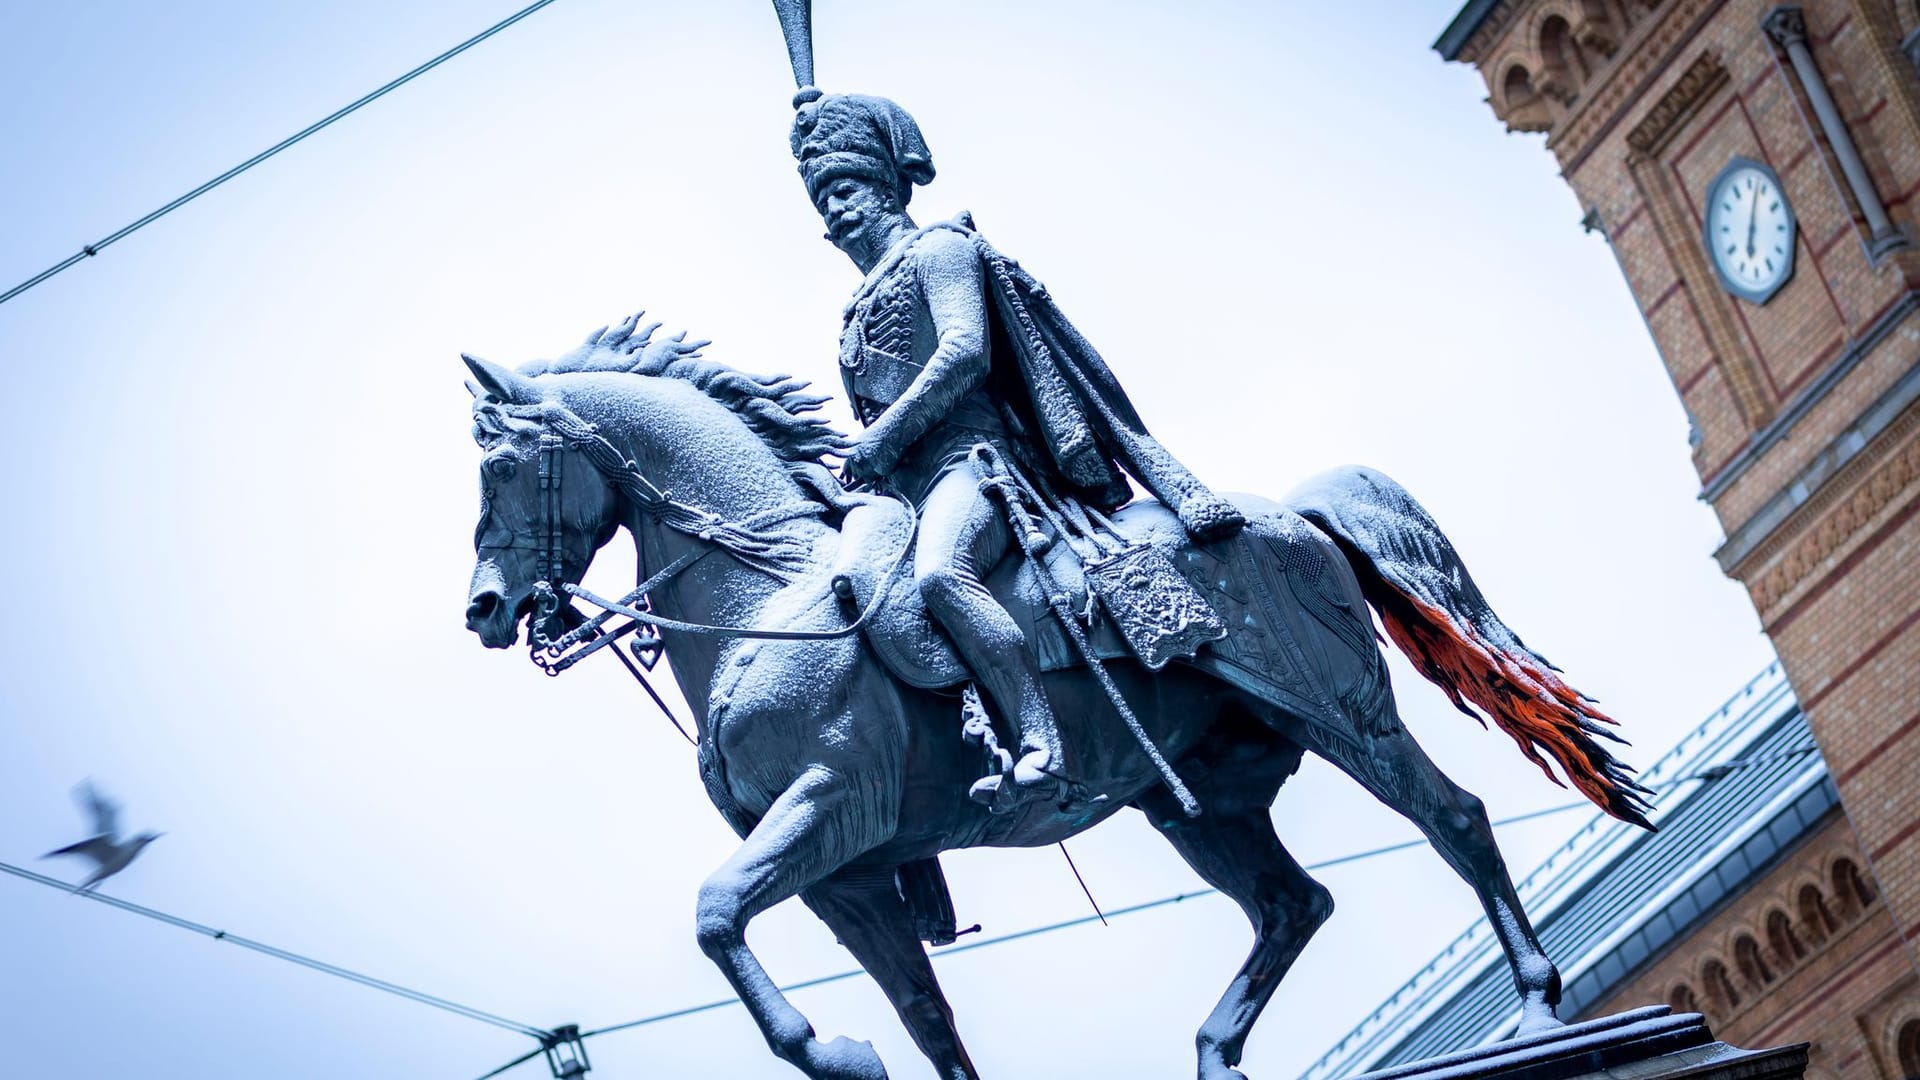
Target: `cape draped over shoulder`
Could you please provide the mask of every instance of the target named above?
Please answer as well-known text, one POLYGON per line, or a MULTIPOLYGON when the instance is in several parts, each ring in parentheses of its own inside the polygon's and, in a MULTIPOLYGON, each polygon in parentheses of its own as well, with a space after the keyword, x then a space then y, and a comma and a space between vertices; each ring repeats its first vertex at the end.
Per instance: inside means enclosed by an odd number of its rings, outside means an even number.
POLYGON ((1207 488, 1151 434, 1101 355, 1073 326, 1037 279, 993 246, 977 231, 969 214, 924 227, 903 242, 871 274, 847 310, 850 318, 856 303, 909 254, 915 240, 935 230, 951 230, 966 238, 982 261, 986 286, 991 298, 993 382, 996 394, 1027 454, 1043 453, 1043 460, 1024 463, 1040 469, 1073 496, 1102 510, 1112 510, 1132 498, 1127 476, 1135 478, 1198 535, 1217 535, 1242 524, 1237 512, 1207 488))

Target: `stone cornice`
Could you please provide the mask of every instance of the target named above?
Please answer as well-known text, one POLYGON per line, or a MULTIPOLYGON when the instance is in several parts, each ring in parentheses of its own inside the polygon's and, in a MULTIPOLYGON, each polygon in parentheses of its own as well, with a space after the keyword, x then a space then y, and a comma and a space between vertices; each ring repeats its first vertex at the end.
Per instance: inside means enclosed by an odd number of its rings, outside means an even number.
POLYGON ((1766 573, 1750 585, 1756 607, 1763 615, 1809 580, 1814 571, 1839 551, 1889 507, 1920 484, 1920 408, 1920 402, 1909 407, 1876 441, 1883 448, 1875 454, 1869 446, 1801 507, 1768 541, 1757 547, 1746 562, 1759 566, 1787 546, 1789 538, 1798 537, 1766 573))
POLYGON ((1730 77, 1718 54, 1710 50, 1701 54, 1647 113, 1627 134, 1626 141, 1633 152, 1647 156, 1655 156, 1730 77))
POLYGON ((1515 15, 1524 2, 1512 0, 1476 0, 1465 7, 1434 46, 1445 59, 1477 64, 1486 58, 1491 47, 1512 23, 1515 15))
POLYGON ((1570 176, 1598 145, 1632 100, 1643 94, 1664 71, 1680 48, 1693 38, 1696 25, 1723 5, 1727 0, 1678 0, 1653 13, 1635 32, 1636 39, 1623 44, 1616 61, 1603 70, 1581 96, 1574 109, 1548 138, 1547 145, 1561 161, 1563 174, 1570 176))

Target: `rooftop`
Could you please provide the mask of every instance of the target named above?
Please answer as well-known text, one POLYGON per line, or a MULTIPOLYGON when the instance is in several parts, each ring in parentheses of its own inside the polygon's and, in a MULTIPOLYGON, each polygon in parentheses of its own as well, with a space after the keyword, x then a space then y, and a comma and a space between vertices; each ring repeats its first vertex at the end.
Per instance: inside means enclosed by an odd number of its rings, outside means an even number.
MULTIPOLYGON (((1642 774, 1642 780, 1664 794, 1652 819, 1660 831, 1651 833, 1597 814, 1517 887, 1545 948, 1561 967, 1565 989, 1560 1015, 1575 1018, 1752 880, 1839 804, 1836 792, 1778 664, 1771 665, 1642 774)), ((1484 919, 1478 920, 1301 1075, 1303 1080, 1329 1080, 1498 1041, 1515 1031, 1519 1008, 1503 956, 1484 919)))
POLYGON ((1458 59, 1467 42, 1502 0, 1469 0, 1455 16, 1432 46, 1445 60, 1450 62, 1458 59))

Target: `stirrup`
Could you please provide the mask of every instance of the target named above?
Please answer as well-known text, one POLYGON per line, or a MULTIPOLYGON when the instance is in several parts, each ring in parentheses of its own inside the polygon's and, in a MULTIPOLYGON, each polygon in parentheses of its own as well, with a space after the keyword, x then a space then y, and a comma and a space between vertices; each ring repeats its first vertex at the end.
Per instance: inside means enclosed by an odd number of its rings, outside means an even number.
POLYGON ((1002 770, 978 780, 970 788, 968 797, 997 815, 1012 812, 1042 799, 1048 799, 1059 812, 1072 813, 1099 805, 1107 801, 1108 795, 1092 795, 1084 784, 1054 772, 1042 771, 1040 779, 1024 784, 1016 783, 1014 779, 1015 760, 1004 751, 998 751, 998 763, 1002 770))

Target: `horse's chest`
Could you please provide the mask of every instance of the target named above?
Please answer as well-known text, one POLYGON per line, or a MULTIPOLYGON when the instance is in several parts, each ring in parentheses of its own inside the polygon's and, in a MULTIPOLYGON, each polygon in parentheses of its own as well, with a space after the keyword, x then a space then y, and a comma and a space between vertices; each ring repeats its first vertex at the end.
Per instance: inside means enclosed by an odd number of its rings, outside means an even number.
POLYGON ((731 799, 758 815, 793 782, 798 764, 817 762, 823 757, 854 757, 872 750, 872 732, 855 720, 864 714, 870 723, 884 703, 857 701, 859 681, 848 679, 858 648, 851 639, 812 642, 742 640, 729 643, 718 660, 708 695, 706 725, 715 761, 708 782, 711 794, 731 799))

